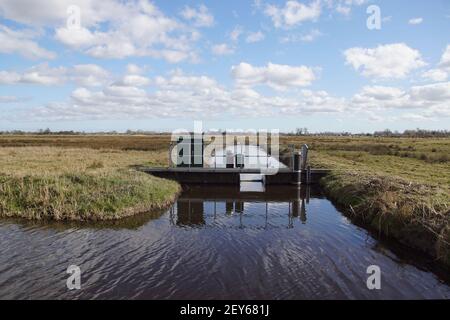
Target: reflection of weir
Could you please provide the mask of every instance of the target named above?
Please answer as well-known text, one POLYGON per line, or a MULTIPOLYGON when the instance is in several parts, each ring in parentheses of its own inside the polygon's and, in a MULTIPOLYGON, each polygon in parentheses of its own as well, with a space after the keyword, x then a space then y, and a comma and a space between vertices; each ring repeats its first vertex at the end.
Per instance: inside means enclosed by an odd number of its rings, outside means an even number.
POLYGON ((203 214, 204 212, 204 207, 203 202, 191 201, 177 201, 177 225, 204 225, 205 223, 203 214))
POLYGON ((239 192, 239 187, 228 186, 208 189, 203 186, 189 186, 182 194, 177 201, 177 205, 172 208, 171 213, 171 222, 179 226, 196 226, 201 227, 207 224, 205 217, 209 215, 215 221, 220 215, 231 216, 235 216, 239 215, 239 227, 244 227, 243 217, 246 212, 246 203, 265 203, 265 228, 270 220, 270 212, 269 204, 274 203, 287 203, 286 214, 288 218, 288 227, 292 228, 295 219, 298 219, 301 223, 305 224, 307 220, 307 213, 306 206, 309 202, 311 196, 316 197, 322 197, 319 191, 308 186, 296 187, 284 187, 268 188, 264 193, 251 193, 239 192), (224 211, 217 208, 224 207, 224 211))

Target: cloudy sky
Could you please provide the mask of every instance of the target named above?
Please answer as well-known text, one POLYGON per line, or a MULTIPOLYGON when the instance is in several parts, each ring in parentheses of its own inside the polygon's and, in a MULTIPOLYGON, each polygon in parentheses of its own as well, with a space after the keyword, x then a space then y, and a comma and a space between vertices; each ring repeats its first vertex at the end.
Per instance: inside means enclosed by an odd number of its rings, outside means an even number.
POLYGON ((0 130, 35 130, 48 127, 54 130, 84 130, 88 131, 140 129, 149 130, 170 130, 178 128, 193 128, 193 120, 204 120, 204 126, 209 128, 276 129, 287 131, 306 126, 312 131, 338 131, 367 132, 384 129, 401 130, 411 128, 450 129, 450 0, 323 0, 197 1, 41 0, 0 0, 0 130))

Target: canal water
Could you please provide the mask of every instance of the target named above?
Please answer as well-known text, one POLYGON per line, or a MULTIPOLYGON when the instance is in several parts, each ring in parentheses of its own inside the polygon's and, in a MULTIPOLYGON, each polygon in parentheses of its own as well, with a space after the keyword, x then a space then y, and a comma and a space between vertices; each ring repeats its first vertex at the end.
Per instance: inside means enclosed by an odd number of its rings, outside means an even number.
POLYGON ((95 226, 72 223, 53 223, 49 224, 11 220, 0 220, 0 299, 7 299, 70 299, 74 298, 101 299, 309 299, 394 299, 450 298, 450 287, 446 284, 445 273, 429 269, 428 262, 417 255, 395 245, 382 242, 365 230, 352 224, 319 190, 291 187, 266 188, 249 183, 240 187, 187 187, 173 207, 166 211, 147 214, 117 222, 102 223, 95 226), (69 276, 66 272, 68 265, 78 265, 81 270, 81 289, 69 291, 65 284, 69 276), (367 267, 377 265, 381 271, 381 290, 369 290, 366 285, 367 267))

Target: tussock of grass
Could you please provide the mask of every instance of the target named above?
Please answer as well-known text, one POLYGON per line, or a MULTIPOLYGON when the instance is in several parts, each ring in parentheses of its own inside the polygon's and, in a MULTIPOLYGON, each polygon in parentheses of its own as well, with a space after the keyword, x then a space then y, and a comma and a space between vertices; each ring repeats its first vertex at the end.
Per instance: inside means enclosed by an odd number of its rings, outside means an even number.
POLYGON ((395 239, 409 246, 422 251, 441 261, 446 265, 450 265, 450 218, 449 195, 444 189, 436 186, 414 183, 395 177, 365 173, 336 171, 322 179, 322 184, 329 196, 339 204, 345 207, 352 218, 364 223, 384 235, 395 239))
POLYGON ((0 216, 7 217, 18 217, 31 219, 74 220, 105 220, 116 219, 164 207, 173 202, 180 189, 177 183, 148 175, 128 168, 129 164, 158 163, 162 155, 149 152, 132 152, 80 149, 65 149, 46 147, 25 147, 23 148, 0 148, 0 216))

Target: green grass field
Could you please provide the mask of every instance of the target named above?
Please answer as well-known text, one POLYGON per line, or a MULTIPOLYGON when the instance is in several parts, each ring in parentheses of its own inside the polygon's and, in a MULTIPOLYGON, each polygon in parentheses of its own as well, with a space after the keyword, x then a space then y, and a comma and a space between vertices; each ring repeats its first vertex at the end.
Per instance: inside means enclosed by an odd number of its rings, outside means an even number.
POLYGON ((285 137, 281 139, 283 144, 294 144, 298 145, 305 143, 309 145, 311 150, 310 157, 310 162, 313 168, 325 168, 337 170, 351 170, 364 173, 372 173, 397 177, 417 183, 436 185, 446 189, 450 192, 450 138, 434 139, 420 138, 388 138, 356 137, 352 138, 344 137, 285 137))

